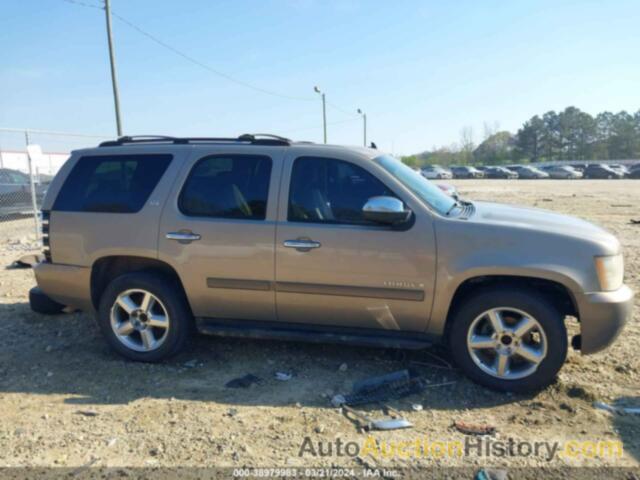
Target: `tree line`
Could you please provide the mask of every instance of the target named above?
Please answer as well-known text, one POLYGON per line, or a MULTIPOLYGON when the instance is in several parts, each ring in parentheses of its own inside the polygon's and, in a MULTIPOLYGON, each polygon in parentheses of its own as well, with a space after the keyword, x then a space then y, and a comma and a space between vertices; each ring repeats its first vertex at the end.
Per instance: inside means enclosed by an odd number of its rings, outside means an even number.
POLYGON ((405 163, 418 167, 425 164, 455 165, 524 163, 563 160, 587 161, 606 160, 640 159, 640 110, 634 114, 623 111, 617 113, 603 112, 594 117, 571 105, 561 112, 550 111, 541 115, 536 115, 525 122, 515 134, 485 124, 483 140, 478 146, 473 142, 473 132, 469 126, 462 129, 459 143, 446 147, 437 148, 414 155, 403 157, 405 163))

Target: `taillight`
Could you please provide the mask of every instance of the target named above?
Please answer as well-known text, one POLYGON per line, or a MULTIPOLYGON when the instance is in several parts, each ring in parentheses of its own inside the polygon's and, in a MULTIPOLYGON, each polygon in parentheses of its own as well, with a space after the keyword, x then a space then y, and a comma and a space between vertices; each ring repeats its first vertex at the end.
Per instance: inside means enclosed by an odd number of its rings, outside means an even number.
POLYGON ((51 262, 51 254, 49 234, 50 230, 50 212, 44 210, 41 212, 42 216, 41 226, 42 232, 43 254, 46 262, 51 262))

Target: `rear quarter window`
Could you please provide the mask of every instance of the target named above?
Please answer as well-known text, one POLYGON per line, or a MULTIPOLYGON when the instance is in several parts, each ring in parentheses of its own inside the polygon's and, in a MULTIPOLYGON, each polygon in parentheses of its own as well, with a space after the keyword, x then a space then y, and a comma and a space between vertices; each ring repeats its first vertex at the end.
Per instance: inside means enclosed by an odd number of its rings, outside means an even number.
POLYGON ((53 211, 127 213, 135 213, 141 210, 172 160, 172 155, 114 155, 112 156, 85 156, 80 158, 65 181, 53 205, 53 211))

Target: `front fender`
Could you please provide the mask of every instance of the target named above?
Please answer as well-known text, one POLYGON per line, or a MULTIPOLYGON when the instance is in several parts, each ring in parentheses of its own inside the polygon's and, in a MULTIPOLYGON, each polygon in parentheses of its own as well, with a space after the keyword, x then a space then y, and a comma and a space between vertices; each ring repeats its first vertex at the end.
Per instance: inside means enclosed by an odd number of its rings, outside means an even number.
POLYGON ((518 277, 524 280, 539 279, 551 281, 561 285, 568 289, 574 298, 574 292, 579 291, 579 286, 573 278, 555 271, 541 268, 504 266, 491 265, 469 269, 449 278, 440 280, 437 285, 431 319, 428 325, 427 333, 441 335, 444 331, 450 308, 454 297, 459 288, 466 282, 475 278, 498 277, 518 277))
POLYGON ((593 245, 587 240, 560 234, 508 226, 499 226, 452 220, 441 220, 436 225, 437 247, 437 271, 435 294, 431 317, 427 329, 429 333, 439 334, 443 332, 451 303, 457 290, 464 282, 477 277, 501 276, 548 280, 563 286, 573 295, 597 289, 597 278, 593 261, 593 245))

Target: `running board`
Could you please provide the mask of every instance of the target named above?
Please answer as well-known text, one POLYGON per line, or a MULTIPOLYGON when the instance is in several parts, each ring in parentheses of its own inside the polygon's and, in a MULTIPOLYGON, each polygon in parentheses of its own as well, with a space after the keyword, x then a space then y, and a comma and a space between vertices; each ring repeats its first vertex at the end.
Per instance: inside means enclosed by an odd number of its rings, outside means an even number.
POLYGON ((406 349, 422 349, 433 345, 433 337, 417 332, 380 331, 373 329, 351 328, 316 325, 294 324, 286 324, 282 322, 262 322, 238 320, 229 320, 198 318, 196 321, 198 330, 203 334, 227 337, 265 339, 314 343, 332 343, 374 347, 406 349))

